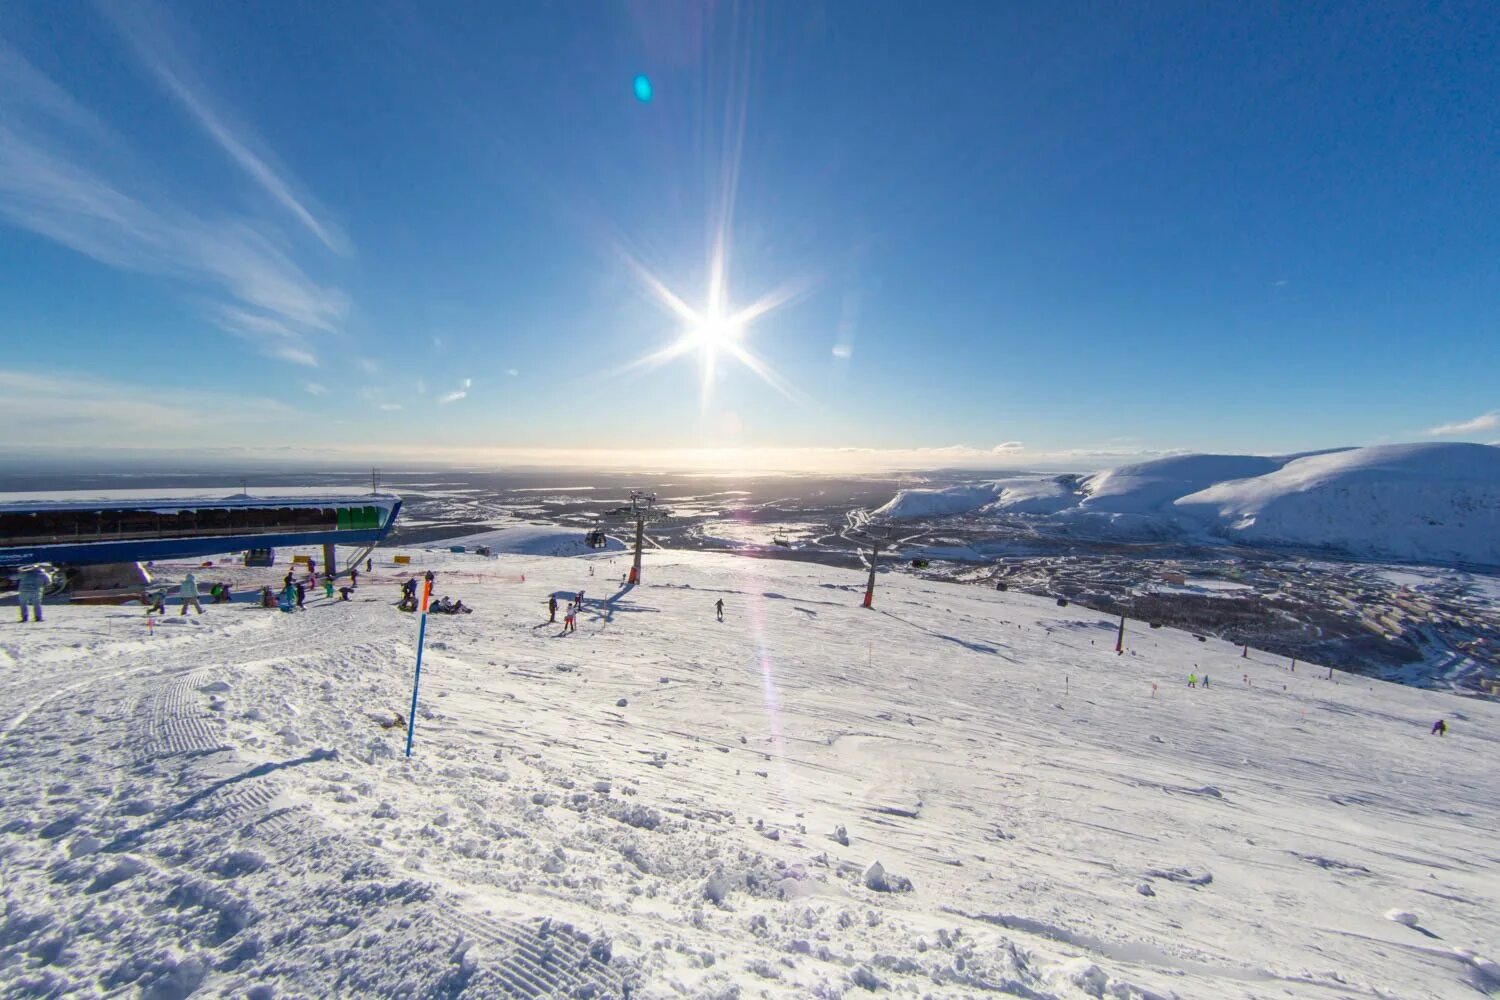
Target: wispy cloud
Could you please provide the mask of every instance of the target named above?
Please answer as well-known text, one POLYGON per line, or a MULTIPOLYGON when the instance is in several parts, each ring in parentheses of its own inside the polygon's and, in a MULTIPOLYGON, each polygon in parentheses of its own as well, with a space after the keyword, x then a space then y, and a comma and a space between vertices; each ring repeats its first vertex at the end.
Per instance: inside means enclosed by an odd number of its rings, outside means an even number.
POLYGON ((27 445, 75 445, 84 440, 99 448, 140 445, 160 440, 168 428, 176 444, 185 447, 216 444, 238 437, 257 436, 268 421, 284 421, 297 416, 297 410, 275 400, 214 392, 199 392, 148 385, 133 385, 85 375, 0 368, 0 425, 27 427, 27 445))
POLYGON ((1426 433, 1433 436, 1456 436, 1481 433, 1500 429, 1500 410, 1493 410, 1465 421, 1441 425, 1428 429, 1426 433))
POLYGON ((1010 454, 1024 450, 1023 442, 1015 441, 1008 441, 995 445, 990 451, 995 454, 1010 454))
POLYGON ((341 255, 349 252, 348 240, 338 228, 314 215, 308 196, 296 193, 292 182, 269 162, 273 157, 253 133, 242 125, 232 125, 227 115, 215 105, 184 55, 173 27, 161 8, 148 1, 99 3, 97 8, 111 20, 144 66, 171 97, 176 100, 224 152, 278 205, 329 249, 341 255))
POLYGON ((310 395, 317 396, 323 396, 327 394, 328 390, 326 386, 317 382, 307 382, 304 387, 305 391, 310 395))
POLYGON ((344 294, 313 279, 293 257, 277 227, 266 220, 248 216, 209 216, 190 210, 165 193, 123 176, 106 176, 99 164, 115 165, 128 145, 17 51, 0 44, 0 217, 110 266, 123 270, 167 278, 206 298, 205 312, 212 323, 256 345, 263 353, 304 365, 317 363, 306 337, 336 330, 348 308, 344 294))
POLYGON ((382 411, 397 411, 402 409, 402 403, 387 402, 379 404, 378 409, 382 411))
POLYGON ((520 374, 519 370, 515 368, 507 368, 505 374, 510 377, 518 377, 520 374))
POLYGON ((452 391, 445 394, 438 399, 439 404, 449 404, 464 399, 468 395, 468 391, 472 383, 471 379, 465 378, 458 389, 452 391))

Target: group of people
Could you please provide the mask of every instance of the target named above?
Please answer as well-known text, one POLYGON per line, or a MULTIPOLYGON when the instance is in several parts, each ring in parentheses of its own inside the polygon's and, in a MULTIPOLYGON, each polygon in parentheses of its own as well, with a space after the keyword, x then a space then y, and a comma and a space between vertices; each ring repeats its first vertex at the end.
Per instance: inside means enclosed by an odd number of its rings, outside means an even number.
MULTIPOLYGON (((581 609, 584 598, 584 590, 578 590, 574 598, 570 600, 566 608, 563 631, 565 633, 576 631, 577 612, 581 609)), ((547 603, 549 614, 549 623, 555 623, 559 604, 556 594, 551 594, 547 603)))
MULTIPOLYGON (((414 613, 422 609, 417 593, 419 584, 416 577, 411 577, 401 585, 401 597, 397 605, 398 610, 414 613)), ((461 599, 454 601, 446 595, 429 602, 427 609, 428 613, 445 614, 471 614, 474 609, 464 604, 461 599)), ((429 595, 436 578, 435 572, 429 568, 424 575, 426 591, 429 595)))
MULTIPOLYGON (((178 588, 181 605, 179 616, 186 615, 189 607, 193 608, 199 616, 203 613, 196 575, 190 571, 185 576, 178 588)), ((166 601, 169 590, 164 587, 156 587, 142 594, 141 601, 146 607, 146 616, 166 615, 166 601)), ((214 583, 210 591, 215 603, 223 603, 229 601, 232 595, 227 584, 214 583)))

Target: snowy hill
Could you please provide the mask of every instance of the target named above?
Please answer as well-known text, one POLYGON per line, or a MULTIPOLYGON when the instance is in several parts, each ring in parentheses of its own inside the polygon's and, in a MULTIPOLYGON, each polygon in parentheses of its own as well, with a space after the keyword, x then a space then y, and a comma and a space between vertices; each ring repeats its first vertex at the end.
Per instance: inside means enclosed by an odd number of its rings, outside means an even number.
POLYGON ((1500 565, 1500 447, 1459 443, 1426 443, 1348 449, 1294 456, 1183 455, 1117 468, 1086 477, 1074 488, 1070 477, 1032 477, 938 490, 905 490, 876 513, 899 519, 996 514, 1040 514, 1074 533, 1108 538, 1186 536, 1340 551, 1353 555, 1431 562, 1500 565))
POLYGON ((1331 548, 1356 553, 1421 561, 1464 562, 1500 565, 1500 448, 1474 444, 1426 444, 1371 447, 1298 458, 1267 474, 1219 483, 1174 501, 1178 510, 1210 523, 1219 533, 1249 542, 1331 548))
MULTIPOLYGON (((1115 620, 1036 598, 884 574, 871 612, 857 608, 863 581, 851 570, 703 553, 648 551, 644 586, 614 591, 625 557, 474 556, 405 549, 477 613, 429 620, 414 758, 402 757, 417 621, 391 607, 408 569, 379 560, 349 602, 314 600, 295 615, 238 603, 146 623, 137 607, 48 606, 45 626, 4 625, 0 653, 0 994, 7 996, 815 997, 1015 995, 1038 1000, 1390 996, 1445 999, 1499 988, 1500 895, 1492 833, 1500 821, 1500 705, 1353 677, 1132 622, 1122 657, 1113 652, 1115 620), (545 622, 548 594, 590 592, 575 634, 545 622), (1439 716, 1453 728, 1445 739, 1427 733, 1439 716)), ((282 570, 222 569, 246 593, 282 570)))

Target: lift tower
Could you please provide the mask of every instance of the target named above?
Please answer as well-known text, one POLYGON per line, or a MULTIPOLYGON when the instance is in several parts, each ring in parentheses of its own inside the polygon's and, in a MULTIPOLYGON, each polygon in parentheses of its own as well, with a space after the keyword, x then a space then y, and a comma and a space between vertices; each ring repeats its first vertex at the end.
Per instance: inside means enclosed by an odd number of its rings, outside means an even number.
POLYGON ((622 518, 629 522, 634 522, 635 533, 632 564, 627 583, 632 584, 640 584, 642 579, 642 556, 645 537, 645 527, 648 522, 656 522, 668 516, 668 510, 657 505, 657 495, 639 490, 632 490, 628 504, 608 512, 609 515, 622 518))

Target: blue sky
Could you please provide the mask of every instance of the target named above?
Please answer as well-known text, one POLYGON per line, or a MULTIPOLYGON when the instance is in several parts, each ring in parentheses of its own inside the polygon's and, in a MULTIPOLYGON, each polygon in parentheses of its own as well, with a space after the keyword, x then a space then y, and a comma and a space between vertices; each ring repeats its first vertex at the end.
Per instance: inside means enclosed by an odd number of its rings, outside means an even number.
POLYGON ((13 447, 297 450, 355 455, 605 461, 648 451, 777 465, 779 453, 813 464, 1089 464, 1161 450, 1285 451, 1402 439, 1500 439, 1500 11, 1492 4, 793 4, 143 4, 8 4, 0 16, 0 406, 13 447), (662 364, 631 367, 696 328, 651 283, 704 316, 718 259, 724 313, 775 302, 740 331, 753 367, 723 348, 708 379, 698 343, 662 364), (634 96, 638 73, 652 80, 651 101, 634 96))

